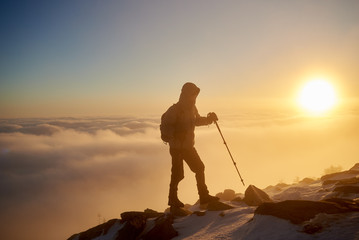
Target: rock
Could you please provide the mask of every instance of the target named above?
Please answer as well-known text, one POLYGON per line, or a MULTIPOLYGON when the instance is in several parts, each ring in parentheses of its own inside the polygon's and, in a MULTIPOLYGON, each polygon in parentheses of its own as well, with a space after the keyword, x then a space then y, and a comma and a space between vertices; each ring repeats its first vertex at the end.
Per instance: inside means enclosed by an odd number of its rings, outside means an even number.
POLYGON ((278 184, 274 186, 280 189, 290 186, 289 184, 283 183, 278 183, 278 184))
POLYGON ((272 202, 272 201, 268 195, 268 194, 258 188, 253 185, 249 185, 245 192, 245 196, 243 200, 247 205, 252 206, 258 206, 266 202, 272 202))
POLYGON ((129 212, 125 212, 121 214, 121 220, 124 225, 118 232, 116 240, 140 239, 149 240, 165 240, 170 239, 178 235, 177 230, 176 232, 172 225, 173 221, 173 217, 168 214, 159 213, 151 209, 147 209, 143 212, 134 212, 136 211, 129 212), (149 221, 153 221, 155 224, 149 224, 149 221), (153 220, 147 220, 150 218, 156 218, 153 220))
POLYGON ((206 215, 206 211, 195 211, 191 214, 195 215, 200 216, 205 216, 206 215))
POLYGON ((352 178, 337 180, 327 180, 323 181, 322 185, 334 184, 339 185, 343 185, 358 184, 359 182, 359 178, 355 177, 352 177, 352 178))
POLYGON ((306 178, 302 179, 299 183, 307 184, 311 184, 316 181, 317 180, 315 180, 311 178, 306 178))
POLYGON ((151 218, 160 217, 164 214, 159 212, 158 212, 154 210, 148 208, 144 210, 145 215, 146 213, 147 218, 151 218))
POLYGON ((329 199, 325 199, 326 202, 332 202, 337 204, 343 208, 348 210, 349 211, 359 211, 359 202, 358 202, 354 200, 347 199, 335 198, 331 198, 329 199))
POLYGON ((207 209, 209 211, 219 211, 232 209, 233 207, 227 204, 223 203, 219 201, 213 201, 209 203, 208 202, 207 209))
POLYGON ((225 215, 224 211, 223 213, 222 211, 219 215, 219 216, 224 217, 225 215))
POLYGON ((334 192, 349 193, 359 193, 359 186, 340 186, 338 187, 337 187, 333 190, 334 192))
POLYGON ((149 209, 147 209, 143 212, 133 211, 125 212, 121 213, 121 219, 124 221, 130 221, 134 219, 139 219, 141 218, 146 220, 149 218, 159 217, 163 215, 163 213, 160 213, 156 211, 149 209))
POLYGON ((359 173, 359 163, 356 163, 350 170, 354 171, 358 171, 359 173))
POLYGON ((130 211, 132 212, 127 212, 121 213, 121 221, 124 225, 118 232, 118 234, 116 240, 135 239, 145 228, 147 221, 147 216, 144 212, 140 212, 130 211))
POLYGON ((238 196, 238 197, 235 198, 230 201, 232 202, 243 202, 243 199, 242 198, 238 196))
POLYGON ((131 221, 127 221, 123 223, 124 225, 118 232, 118 234, 116 240, 123 240, 136 239, 139 234, 145 229, 146 223, 148 221, 142 221, 144 220, 140 217, 135 217, 137 218, 133 218, 131 221))
POLYGON ((169 214, 165 215, 163 215, 157 218, 155 221, 154 227, 150 229, 147 231, 145 231, 139 236, 135 239, 152 240, 169 240, 178 235, 178 233, 174 228, 172 225, 173 223, 173 217, 169 214))
POLYGON ((271 215, 280 218, 288 220, 295 224, 299 224, 309 220, 315 217, 319 213, 335 214, 340 213, 344 213, 354 211, 359 211, 359 205, 353 201, 349 200, 329 199, 325 201, 318 201, 296 200, 289 200, 281 202, 275 203, 264 203, 255 210, 255 214, 267 215, 271 215))
POLYGON ((225 189, 223 193, 220 193, 216 194, 216 198, 217 197, 224 201, 231 201, 236 197, 235 192, 234 190, 230 189, 225 189))
MULTIPOLYGON (((144 240, 145 233, 144 235, 143 231, 144 231, 147 224, 147 220, 150 218, 155 218, 159 219, 165 215, 163 213, 159 213, 155 211, 150 209, 147 209, 143 212, 141 212, 133 211, 121 213, 121 221, 123 222, 124 226, 119 231, 116 240, 118 240, 137 239, 140 234, 144 240)), ((156 223, 154 227, 156 229, 164 226, 156 226, 156 223)), ((150 239, 156 239, 154 238, 147 238, 150 239)))
POLYGON ((359 170, 358 170, 355 165, 352 169, 345 171, 329 174, 322 176, 321 179, 323 182, 329 180, 335 180, 339 181, 344 179, 355 178, 358 174, 359 176, 359 170))
POLYGON ((105 223, 99 225, 95 227, 91 228, 86 231, 74 235, 67 239, 70 240, 76 239, 81 240, 89 240, 93 239, 102 235, 105 235, 112 226, 118 221, 120 221, 117 219, 112 219, 105 223))
MULTIPOLYGON (((121 220, 117 219, 113 219, 103 224, 97 226, 81 233, 72 236, 67 240, 91 240, 101 238, 106 235, 111 227, 118 224, 117 229, 116 238, 110 238, 116 240, 129 240, 133 239, 154 240, 168 240, 178 235, 177 231, 172 226, 173 221, 173 217, 168 214, 160 213, 150 209, 147 209, 143 212, 132 211, 130 212, 125 212, 121 214, 121 220)), ((108 239, 105 236, 104 239, 108 239)))
POLYGON ((303 229, 302 231, 308 234, 314 234, 319 232, 323 230, 323 226, 320 224, 316 223, 314 224, 308 224, 304 225, 303 229))
POLYGON ((187 216, 192 214, 192 212, 187 209, 178 207, 170 207, 170 208, 169 212, 174 216, 178 217, 182 217, 187 216))

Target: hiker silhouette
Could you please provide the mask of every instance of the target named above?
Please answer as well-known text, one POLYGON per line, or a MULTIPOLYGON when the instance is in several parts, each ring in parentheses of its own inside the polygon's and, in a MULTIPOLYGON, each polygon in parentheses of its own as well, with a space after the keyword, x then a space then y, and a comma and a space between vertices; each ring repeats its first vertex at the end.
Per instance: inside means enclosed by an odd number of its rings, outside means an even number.
POLYGON ((196 126, 209 125, 218 119, 215 113, 209 113, 206 117, 200 116, 196 107, 196 99, 200 91, 200 89, 193 83, 188 82, 183 85, 178 103, 172 105, 162 116, 161 121, 161 136, 164 141, 169 143, 169 151, 172 158, 171 179, 170 183, 168 205, 172 207, 183 207, 184 205, 178 198, 177 192, 179 183, 184 177, 183 161, 185 161, 191 170, 195 175, 200 202, 200 204, 203 204, 218 200, 218 198, 210 195, 205 182, 205 175, 204 173, 205 167, 194 146, 195 141, 194 140, 195 136, 194 131, 196 126))

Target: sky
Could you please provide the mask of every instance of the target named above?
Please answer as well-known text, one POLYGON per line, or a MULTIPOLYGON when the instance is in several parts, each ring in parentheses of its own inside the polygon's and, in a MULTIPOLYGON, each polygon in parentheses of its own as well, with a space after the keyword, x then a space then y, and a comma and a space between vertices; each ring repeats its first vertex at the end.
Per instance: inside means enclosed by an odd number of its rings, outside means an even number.
MULTIPOLYGON (((162 211, 166 208, 170 173, 170 158, 167 147, 159 138, 159 123, 161 114, 178 99, 181 87, 186 82, 194 82, 202 89, 196 103, 200 113, 216 112, 219 117, 219 124, 246 184, 253 184, 261 188, 281 182, 289 183, 304 177, 320 177, 328 169, 348 169, 358 162, 359 120, 358 100, 359 86, 359 2, 354 0, 340 1, 323 0, 313 1, 213 1, 209 0, 187 1, 79 1, 3 1, 0 14, 1 39, 0 46, 0 230, 7 239, 31 239, 65 239, 73 234, 87 229, 106 219, 119 218, 122 211, 151 209, 162 211), (338 105, 324 115, 316 116, 309 114, 298 106, 296 99, 303 84, 318 76, 327 80, 334 86, 338 96, 338 105), (25 231, 17 231, 20 223, 25 231)), ((246 189, 242 185, 215 125, 196 129, 196 147, 206 166, 207 183, 211 193, 215 194, 227 188, 243 193, 246 189)), ((186 166, 184 179, 180 185, 179 196, 185 203, 194 203, 197 199, 194 176, 186 166)))
POLYGON ((224 1, 193 1, 36 1, 6 1, 2 3, 1 26, 2 30, 1 51, 1 102, 0 109, 1 117, 89 116, 135 114, 157 114, 163 112, 169 102, 177 101, 179 89, 187 81, 195 82, 202 90, 202 102, 222 110, 239 111, 242 105, 251 105, 253 100, 265 102, 270 99, 290 104, 300 85, 312 76, 320 75, 330 78, 338 87, 345 98, 356 98, 358 90, 358 59, 359 17, 357 13, 359 3, 354 0, 344 1, 301 1, 297 2, 279 1, 224 1))

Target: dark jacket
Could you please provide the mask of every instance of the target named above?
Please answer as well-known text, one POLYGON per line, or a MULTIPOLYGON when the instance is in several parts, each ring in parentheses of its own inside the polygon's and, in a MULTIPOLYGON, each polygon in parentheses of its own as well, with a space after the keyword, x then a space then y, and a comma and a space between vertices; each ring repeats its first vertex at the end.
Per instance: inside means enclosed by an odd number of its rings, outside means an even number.
POLYGON ((169 135, 170 135, 170 139, 169 143, 171 148, 182 148, 187 149, 193 147, 195 142, 195 136, 194 131, 196 126, 208 125, 212 122, 207 119, 207 117, 203 117, 199 115, 198 111, 195 105, 190 105, 185 102, 180 100, 178 103, 173 105, 168 112, 168 116, 165 123, 168 127, 169 135))

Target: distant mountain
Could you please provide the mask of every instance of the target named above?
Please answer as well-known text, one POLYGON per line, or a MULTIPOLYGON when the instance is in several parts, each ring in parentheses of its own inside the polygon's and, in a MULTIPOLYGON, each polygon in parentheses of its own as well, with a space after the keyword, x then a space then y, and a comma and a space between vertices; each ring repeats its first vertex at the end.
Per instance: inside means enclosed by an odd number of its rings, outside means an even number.
POLYGON ((346 171, 329 174, 317 179, 306 178, 297 183, 289 185, 283 183, 268 187, 262 190, 250 185, 244 194, 235 194, 233 190, 227 190, 216 195, 221 198, 221 204, 204 209, 198 204, 185 206, 186 210, 190 215, 179 217, 174 216, 167 211, 161 213, 148 209, 143 212, 125 212, 121 214, 121 219, 114 219, 83 232, 72 236, 67 240, 121 240, 142 239, 146 240, 177 239, 233 239, 254 240, 263 239, 280 240, 313 239, 326 240, 330 239, 334 240, 359 239, 359 162, 353 167, 346 171))

